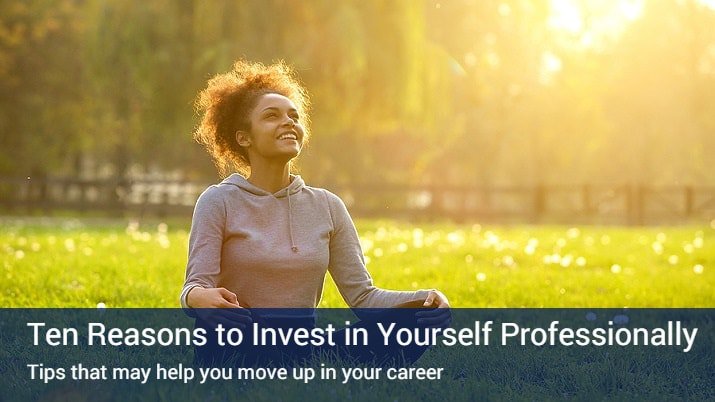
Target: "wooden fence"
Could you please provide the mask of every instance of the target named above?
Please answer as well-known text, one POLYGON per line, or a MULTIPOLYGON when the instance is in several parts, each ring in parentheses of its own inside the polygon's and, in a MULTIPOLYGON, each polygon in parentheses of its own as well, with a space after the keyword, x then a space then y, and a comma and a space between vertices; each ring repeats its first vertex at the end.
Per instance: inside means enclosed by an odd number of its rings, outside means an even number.
MULTIPOLYGON (((712 221, 715 217, 715 187, 696 186, 594 185, 560 185, 465 187, 447 186, 400 186, 362 183, 348 186, 325 186, 343 198, 353 216, 395 218, 418 220, 450 219, 463 222, 542 223, 625 224, 634 225, 712 221)), ((132 181, 102 180, 79 180, 75 178, 0 178, 0 212, 7 214, 51 214, 55 211, 95 211, 112 215, 190 216, 197 197, 209 185, 204 182, 136 180, 132 181)))

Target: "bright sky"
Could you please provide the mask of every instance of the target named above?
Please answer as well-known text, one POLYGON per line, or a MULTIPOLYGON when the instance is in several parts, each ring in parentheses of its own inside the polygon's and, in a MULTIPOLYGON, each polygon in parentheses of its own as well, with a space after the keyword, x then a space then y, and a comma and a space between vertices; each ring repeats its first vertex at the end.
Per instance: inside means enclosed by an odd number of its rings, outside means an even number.
POLYGON ((581 46, 588 47, 604 38, 620 34, 627 25, 641 16, 643 9, 643 0, 551 0, 551 14, 548 23, 551 28, 579 39, 581 46))
MULTIPOLYGON (((551 12, 548 22, 549 27, 561 35, 564 40, 576 48, 587 49, 597 48, 609 40, 621 34, 628 24, 642 16, 644 0, 550 0, 551 12)), ((546 51, 542 56, 542 70, 540 81, 544 84, 548 84, 554 74, 558 73, 562 67, 561 59, 557 55, 546 51)))

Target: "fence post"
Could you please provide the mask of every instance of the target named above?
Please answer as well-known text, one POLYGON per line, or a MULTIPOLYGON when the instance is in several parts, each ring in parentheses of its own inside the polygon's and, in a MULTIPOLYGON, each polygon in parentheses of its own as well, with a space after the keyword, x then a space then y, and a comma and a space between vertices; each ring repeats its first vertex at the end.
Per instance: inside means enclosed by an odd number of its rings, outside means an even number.
POLYGON ((685 203, 685 216, 687 217, 691 217, 693 213, 694 207, 694 192, 693 187, 689 185, 684 187, 685 203))
POLYGON ((545 211, 545 189, 543 183, 539 183, 534 187, 533 208, 534 213, 533 216, 533 223, 537 223, 541 221, 542 218, 545 211))
POLYGON ((629 225, 644 225, 645 194, 647 189, 641 184, 632 185, 628 184, 626 187, 627 206, 628 222, 629 225))
POLYGON ((593 211, 593 207, 591 201, 591 194, 590 185, 588 184, 584 184, 582 188, 582 195, 583 211, 585 215, 591 215, 593 211))

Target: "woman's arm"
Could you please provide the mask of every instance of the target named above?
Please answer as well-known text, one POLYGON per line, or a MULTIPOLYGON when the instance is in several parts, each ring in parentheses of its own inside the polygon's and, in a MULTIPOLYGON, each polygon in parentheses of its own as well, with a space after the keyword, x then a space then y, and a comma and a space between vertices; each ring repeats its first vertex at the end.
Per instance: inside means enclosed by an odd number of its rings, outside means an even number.
POLYGON ((357 231, 345 205, 339 197, 326 191, 326 195, 333 224, 333 229, 330 239, 330 252, 329 271, 346 303, 351 307, 370 308, 384 308, 421 302, 425 307, 430 306, 436 301, 436 306, 449 307, 446 297, 441 292, 434 290, 402 291, 385 290, 374 286, 372 279, 366 268, 362 251, 357 231))
POLYGON ((184 285, 180 296, 181 308, 203 307, 189 302, 188 295, 192 293, 194 288, 199 287, 206 289, 215 288, 220 271, 221 255, 225 226, 226 212, 223 200, 217 187, 211 186, 199 196, 194 210, 189 241, 189 252, 184 285))
POLYGON ((222 287, 216 287, 221 264, 221 251, 223 244, 226 216, 226 209, 218 188, 211 186, 198 199, 194 211, 189 242, 189 254, 186 272, 186 277, 180 298, 182 306, 189 316, 197 317, 210 325, 216 326, 220 323, 224 325, 243 327, 251 323, 250 312, 239 305, 236 294, 222 287))

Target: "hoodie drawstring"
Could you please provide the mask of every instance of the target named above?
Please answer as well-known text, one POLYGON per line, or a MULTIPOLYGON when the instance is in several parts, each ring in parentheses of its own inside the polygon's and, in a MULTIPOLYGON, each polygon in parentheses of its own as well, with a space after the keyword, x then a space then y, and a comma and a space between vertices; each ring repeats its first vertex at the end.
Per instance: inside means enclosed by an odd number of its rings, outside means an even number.
POLYGON ((289 233, 291 244, 291 250, 294 252, 298 252, 298 248, 295 244, 294 240, 292 222, 292 208, 290 194, 290 189, 287 189, 287 196, 289 209, 288 213, 288 217, 289 233))

